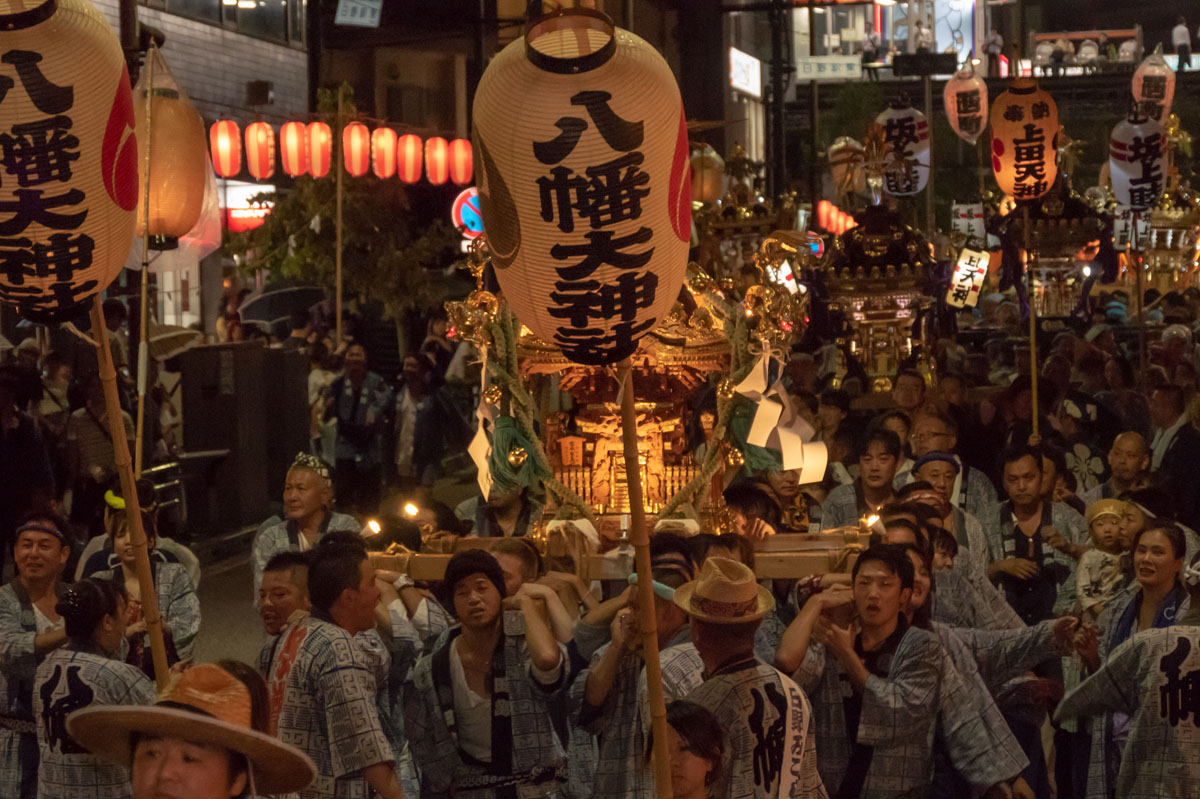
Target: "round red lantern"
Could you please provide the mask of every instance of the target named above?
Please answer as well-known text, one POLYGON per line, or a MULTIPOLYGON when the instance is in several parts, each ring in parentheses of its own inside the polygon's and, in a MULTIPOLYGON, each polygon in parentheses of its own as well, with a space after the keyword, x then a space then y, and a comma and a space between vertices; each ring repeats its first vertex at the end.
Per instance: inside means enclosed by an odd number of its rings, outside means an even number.
POLYGON ((371 140, 372 166, 374 174, 379 178, 389 178, 395 175, 397 166, 397 133, 390 128, 382 127, 377 129, 372 133, 371 140))
POLYGON ((1045 194, 1054 183, 1057 176, 1056 157, 1059 127, 1056 103, 1032 78, 1020 78, 1013 81, 1010 88, 997 97, 991 108, 992 144, 992 166, 1000 190, 1018 202, 1033 200, 1045 194))
POLYGON ((449 142, 449 160, 450 180, 457 185, 466 185, 472 182, 473 176, 473 158, 470 140, 460 138, 449 142))
POLYGON ((420 138, 414 134, 406 134, 398 138, 397 151, 398 176, 404 182, 412 184, 420 180, 423 168, 423 144, 420 138))
POLYGON ((691 228, 689 145, 679 88, 666 62, 654 47, 629 31, 617 29, 606 15, 588 8, 568 8, 529 22, 524 38, 512 42, 489 63, 475 95, 473 146, 480 163, 477 176, 484 223, 496 275, 506 300, 522 323, 573 361, 593 365, 610 364, 635 352, 639 339, 669 313, 684 279, 691 228))
POLYGON ((308 170, 308 139, 307 127, 303 122, 292 121, 283 124, 280 129, 280 158, 284 172, 290 176, 295 177, 306 174, 308 170))
POLYGON ((211 157, 215 172, 223 178, 234 178, 241 170, 241 132, 236 122, 232 120, 219 120, 210 127, 210 147, 211 157))
POLYGON ((370 133, 366 126, 359 122, 354 121, 347 124, 343 130, 343 143, 344 163, 347 173, 354 177, 361 177, 367 174, 370 167, 371 141, 370 133))
POLYGON ((259 180, 269 179, 274 174, 275 150, 275 136, 273 128, 267 123, 259 121, 246 126, 245 135, 247 169, 252 176, 259 180))
POLYGON ((331 165, 332 133, 329 125, 321 121, 313 121, 307 127, 308 157, 309 174, 315 178, 321 178, 328 175, 331 165))
POLYGON ((425 142, 426 175, 429 182, 434 185, 443 185, 447 181, 449 174, 448 151, 448 142, 442 137, 432 137, 425 142))
MULTIPOLYGON (((134 109, 124 54, 108 23, 87 0, 61 0, 38 4, 0 0, 0 48, 5 94, 0 109, 0 142, 3 152, 0 183, 0 246, 5 266, 0 271, 0 299, 13 306, 22 317, 46 323, 72 317, 97 293, 107 287, 124 266, 132 242, 139 189, 134 109)), ((203 127, 199 144, 203 153, 203 127)))

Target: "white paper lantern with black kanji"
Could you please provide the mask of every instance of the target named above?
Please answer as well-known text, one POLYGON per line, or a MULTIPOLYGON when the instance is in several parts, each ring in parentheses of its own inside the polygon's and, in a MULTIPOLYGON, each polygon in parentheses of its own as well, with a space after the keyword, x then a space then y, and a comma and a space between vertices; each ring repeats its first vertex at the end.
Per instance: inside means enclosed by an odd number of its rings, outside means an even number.
POLYGON ((107 22, 86 0, 60 0, 38 4, 13 0, 0 0, 0 136, 0 298, 29 319, 49 321, 76 315, 93 295, 107 287, 123 267, 131 246, 139 191, 135 121, 131 92, 122 49, 107 22))
POLYGON ((1132 94, 1144 114, 1154 120, 1165 123, 1172 107, 1176 78, 1175 73, 1167 64, 1159 47, 1139 65, 1132 79, 1132 94))
POLYGON ((1033 78, 1018 78, 1011 83, 1010 87, 996 98, 991 109, 992 165, 995 178, 1001 191, 1018 202, 1028 202, 1043 196, 1053 185, 1057 177, 1057 153, 1059 125, 1056 105, 1052 97, 1040 88, 1033 78))
POLYGON ((950 126, 960 138, 974 145, 987 126, 988 116, 988 91, 986 83, 971 68, 959 72, 946 84, 943 96, 944 106, 950 126))
POLYGON ((1127 206, 1135 211, 1143 211, 1155 205, 1164 192, 1167 167, 1166 132, 1160 123, 1138 112, 1134 112, 1115 126, 1110 137, 1109 171, 1115 197, 1119 205, 1127 206))
POLYGON ((912 196, 923 190, 928 181, 930 160, 930 132, 927 118, 905 101, 899 101, 877 116, 875 122, 883 127, 887 153, 888 168, 884 174, 884 189, 893 196, 912 196))
POLYGON ((653 47, 628 31, 615 28, 605 15, 589 9, 571 8, 531 21, 525 37, 510 44, 492 60, 481 80, 474 104, 476 177, 493 264, 506 301, 524 324, 576 363, 610 364, 634 352, 638 341, 668 313, 682 285, 687 260, 691 215, 688 142, 680 92, 668 65, 653 47))

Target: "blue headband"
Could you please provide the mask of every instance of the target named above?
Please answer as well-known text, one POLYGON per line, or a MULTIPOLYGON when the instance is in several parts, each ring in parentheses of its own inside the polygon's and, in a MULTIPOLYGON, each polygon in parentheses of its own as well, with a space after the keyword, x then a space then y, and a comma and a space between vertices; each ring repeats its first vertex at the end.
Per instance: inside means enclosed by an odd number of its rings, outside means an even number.
POLYGON ((916 461, 912 469, 913 475, 924 465, 932 462, 939 461, 947 463, 953 466, 957 472, 962 470, 952 454, 941 452, 930 452, 916 461))

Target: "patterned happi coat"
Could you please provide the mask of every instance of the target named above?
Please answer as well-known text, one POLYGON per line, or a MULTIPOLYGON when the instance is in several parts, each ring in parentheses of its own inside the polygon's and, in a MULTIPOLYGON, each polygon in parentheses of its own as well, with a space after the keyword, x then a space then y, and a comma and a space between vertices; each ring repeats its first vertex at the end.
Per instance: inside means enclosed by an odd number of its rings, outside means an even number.
MULTIPOLYGON (((272 524, 260 528, 253 541, 251 562, 254 582, 254 601, 256 607, 264 569, 272 556, 282 551, 301 551, 299 533, 295 522, 288 520, 277 520, 272 524)), ((319 530, 318 541, 328 532, 341 531, 361 532, 362 526, 353 516, 327 511, 319 530)))
POLYGON ((1184 619, 1185 623, 1139 633, 1113 650, 1100 669, 1064 698, 1055 714, 1057 719, 1120 712, 1131 716, 1129 732, 1114 786, 1108 787, 1103 761, 1089 764, 1088 799, 1152 799, 1200 796, 1200 613, 1191 613, 1184 619))
MULTIPOLYGON (((181 661, 192 656, 195 640, 201 626, 201 609, 194 585, 185 567, 176 563, 152 563, 152 577, 162 619, 174 645, 175 652, 181 661)), ((113 569, 103 570, 93 575, 96 579, 123 582, 123 573, 119 566, 113 569)), ((145 647, 149 647, 148 633, 143 635, 145 647)))

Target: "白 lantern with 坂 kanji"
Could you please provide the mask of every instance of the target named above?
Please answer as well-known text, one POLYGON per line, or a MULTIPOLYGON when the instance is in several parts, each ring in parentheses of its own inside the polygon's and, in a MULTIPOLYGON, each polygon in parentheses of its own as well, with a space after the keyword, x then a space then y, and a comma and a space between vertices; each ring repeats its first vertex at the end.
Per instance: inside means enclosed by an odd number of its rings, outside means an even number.
POLYGON ((1161 44, 1156 47, 1154 52, 1139 65, 1132 78, 1132 92, 1135 102, 1140 104, 1143 114, 1156 121, 1165 123, 1170 112, 1174 94, 1176 78, 1174 71, 1164 61, 1161 44))
POLYGON ((608 364, 632 354, 640 337, 654 328, 672 307, 684 279, 691 225, 689 146, 680 93, 669 67, 654 47, 628 31, 616 29, 606 15, 587 8, 569 8, 530 22, 523 40, 513 41, 492 60, 481 80, 474 100, 476 177, 493 266, 508 305, 538 337, 559 347, 568 359, 585 364, 608 364))
POLYGON ((914 109, 906 99, 901 99, 876 117, 875 122, 883 128, 887 154, 888 167, 884 174, 884 189, 893 196, 911 196, 923 190, 928 181, 930 158, 930 132, 928 122, 924 114, 914 109))
POLYGON ((308 136, 307 127, 303 122, 291 121, 282 125, 280 129, 280 159, 284 172, 293 178, 308 173, 308 136))
POLYGON ((371 140, 372 164, 374 174, 379 178, 390 178, 396 173, 397 163, 397 133, 390 128, 382 127, 377 129, 372 133, 371 140))
POLYGON ((429 182, 434 185, 443 185, 449 177, 448 144, 444 138, 438 137, 432 137, 425 142, 425 162, 426 176, 429 182))
POLYGON ((465 185, 471 183, 473 176, 473 157, 471 144, 469 140, 460 138, 450 142, 448 152, 450 181, 457 185, 465 185))
POLYGON ((273 128, 266 122, 258 121, 247 126, 245 130, 245 146, 247 170, 255 178, 259 180, 269 179, 274 174, 275 150, 275 137, 273 128))
POLYGON ((347 173, 354 177, 361 177, 367 174, 370 167, 371 140, 369 131, 362 123, 354 121, 346 125, 343 130, 343 143, 344 163, 347 173))
POLYGON ((159 50, 153 46, 147 54, 145 66, 133 91, 138 149, 139 201, 136 218, 136 234, 141 237, 148 230, 151 248, 159 250, 175 249, 179 242, 196 224, 202 208, 208 169, 203 120, 177 84, 159 50))
POLYGON ((1032 78, 1019 78, 994 100, 990 115, 992 131, 992 168, 1000 190, 1018 202, 1034 200, 1049 191, 1057 176, 1056 157, 1059 127, 1056 103, 1032 78))
POLYGON ((1117 203, 1137 211, 1143 211, 1155 205, 1164 192, 1167 167, 1167 138, 1165 130, 1160 123, 1136 110, 1115 126, 1110 137, 1110 153, 1109 157, 1110 177, 1117 203))
POLYGON ((215 172, 223 178, 234 178, 241 170, 241 132, 236 122, 232 120, 219 120, 211 126, 209 135, 211 157, 215 172))
POLYGON ((315 178, 325 177, 329 172, 331 166, 332 134, 330 127, 327 123, 320 121, 315 121, 308 124, 307 129, 308 155, 308 164, 309 174, 315 178))
POLYGON ((34 3, 0 0, 0 74, 4 89, 0 112, 0 241, 0 298, 28 319, 45 322, 73 317, 96 293, 106 288, 121 270, 130 251, 139 191, 134 108, 123 53, 108 23, 87 0, 34 3))
POLYGON ((399 137, 397 144, 397 170, 399 178, 406 183, 414 183, 420 180, 422 174, 424 157, 424 145, 420 137, 414 134, 406 134, 399 137))
POLYGON ((971 69, 961 70, 945 85, 943 98, 945 110, 951 127, 959 137, 974 145, 988 124, 988 91, 986 83, 971 69))

